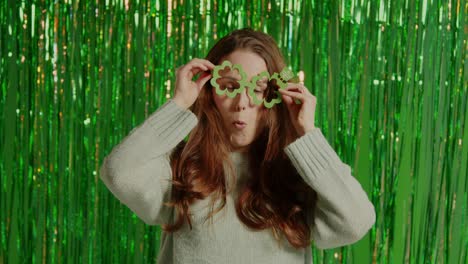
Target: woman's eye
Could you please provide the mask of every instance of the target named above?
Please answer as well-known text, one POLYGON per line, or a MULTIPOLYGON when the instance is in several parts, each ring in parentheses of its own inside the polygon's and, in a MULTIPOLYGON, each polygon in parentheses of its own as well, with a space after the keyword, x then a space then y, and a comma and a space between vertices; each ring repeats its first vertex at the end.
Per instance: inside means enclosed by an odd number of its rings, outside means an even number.
POLYGON ((263 93, 263 90, 253 90, 257 93, 263 93))
POLYGON ((237 89, 231 85, 222 85, 221 87, 223 90, 226 89, 231 91, 235 89, 237 89))

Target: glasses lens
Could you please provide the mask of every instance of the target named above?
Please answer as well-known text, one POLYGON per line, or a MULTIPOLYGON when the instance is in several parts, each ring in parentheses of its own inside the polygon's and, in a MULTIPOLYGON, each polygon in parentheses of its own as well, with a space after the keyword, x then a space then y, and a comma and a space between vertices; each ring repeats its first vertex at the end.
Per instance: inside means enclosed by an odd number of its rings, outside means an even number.
POLYGON ((220 76, 217 80, 217 84, 218 83, 221 90, 226 90, 231 93, 240 88, 239 80, 240 81, 241 80, 241 76, 238 70, 234 69, 232 69, 229 67, 225 67, 225 68, 219 71, 220 76))

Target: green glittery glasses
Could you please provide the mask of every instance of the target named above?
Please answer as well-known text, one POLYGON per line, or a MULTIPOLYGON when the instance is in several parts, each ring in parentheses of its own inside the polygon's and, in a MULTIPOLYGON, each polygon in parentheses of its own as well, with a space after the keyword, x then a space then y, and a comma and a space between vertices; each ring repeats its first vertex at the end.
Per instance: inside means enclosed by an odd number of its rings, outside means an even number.
MULTIPOLYGON (((238 94, 243 93, 247 89, 249 95, 255 104, 259 105, 263 104, 266 108, 270 108, 282 102, 281 94, 277 90, 287 88, 287 81, 298 82, 292 71, 285 67, 279 74, 275 72, 271 76, 267 70, 255 76, 248 82, 247 77, 240 64, 232 64, 230 61, 226 60, 221 64, 214 67, 213 72, 213 76, 210 82, 218 95, 226 95, 230 98, 234 98, 238 94)), ((296 104, 301 102, 299 100, 295 100, 296 104)))

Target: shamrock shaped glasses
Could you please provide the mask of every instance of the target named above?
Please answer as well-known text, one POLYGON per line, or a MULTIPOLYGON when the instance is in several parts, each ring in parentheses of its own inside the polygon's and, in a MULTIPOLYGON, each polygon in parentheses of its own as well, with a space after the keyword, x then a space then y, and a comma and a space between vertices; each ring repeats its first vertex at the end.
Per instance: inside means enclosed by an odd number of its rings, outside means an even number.
POLYGON ((226 95, 230 98, 232 98, 248 89, 248 94, 256 105, 260 105, 263 104, 266 108, 270 108, 282 102, 281 94, 276 90, 281 89, 285 89, 287 86, 287 82, 294 77, 293 72, 287 68, 284 68, 279 74, 275 72, 270 76, 269 72, 265 71, 253 77, 251 81, 248 81, 246 74, 243 70, 241 65, 237 64, 232 64, 230 61, 226 60, 221 65, 214 66, 213 73, 213 77, 210 82, 218 95, 226 95), (275 94, 276 98, 272 98, 275 94), (277 89, 274 88, 276 85, 277 89))

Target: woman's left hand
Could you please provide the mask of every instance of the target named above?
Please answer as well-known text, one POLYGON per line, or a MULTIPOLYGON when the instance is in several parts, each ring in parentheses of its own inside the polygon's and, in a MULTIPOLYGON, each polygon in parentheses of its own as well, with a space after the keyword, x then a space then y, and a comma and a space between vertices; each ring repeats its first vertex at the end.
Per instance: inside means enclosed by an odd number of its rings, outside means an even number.
POLYGON ((287 106, 293 124, 299 136, 302 136, 315 128, 314 123, 315 119, 316 99, 305 86, 299 83, 288 83, 288 86, 284 89, 280 89, 278 90, 282 96, 282 100, 287 106), (298 104, 293 100, 298 100, 302 103, 298 104))

